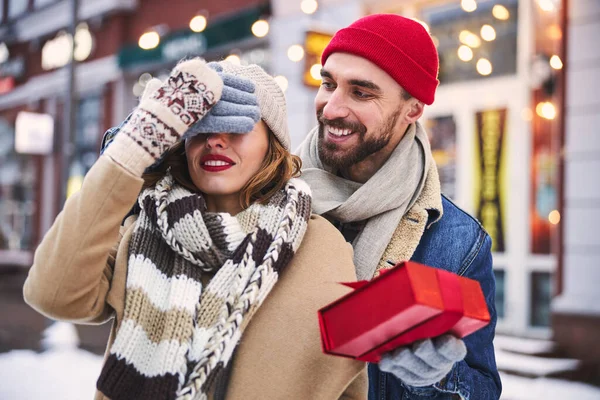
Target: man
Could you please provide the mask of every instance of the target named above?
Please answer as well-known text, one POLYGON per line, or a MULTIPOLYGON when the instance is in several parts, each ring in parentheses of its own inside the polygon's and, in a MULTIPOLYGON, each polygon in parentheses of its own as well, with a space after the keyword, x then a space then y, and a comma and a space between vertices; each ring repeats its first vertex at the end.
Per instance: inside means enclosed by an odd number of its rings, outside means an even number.
POLYGON ((397 15, 380 14, 364 17, 336 33, 322 55, 322 84, 315 99, 318 125, 300 146, 299 153, 303 161, 303 176, 313 191, 313 210, 329 219, 353 246, 358 279, 370 279, 391 261, 411 260, 450 271, 480 281, 492 319, 488 326, 462 340, 448 334, 393 351, 385 355, 379 365, 369 365, 369 399, 498 399, 501 391, 492 342, 496 323, 496 313, 494 304, 495 284, 492 267, 491 240, 479 223, 441 194, 439 179, 426 134, 419 122, 425 104, 432 105, 438 82, 438 55, 430 36, 420 23, 397 15))

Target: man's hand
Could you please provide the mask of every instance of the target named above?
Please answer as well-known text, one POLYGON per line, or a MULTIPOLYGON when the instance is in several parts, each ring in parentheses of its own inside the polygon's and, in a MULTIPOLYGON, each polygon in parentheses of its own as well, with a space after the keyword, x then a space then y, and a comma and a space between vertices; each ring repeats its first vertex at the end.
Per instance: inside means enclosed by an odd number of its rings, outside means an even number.
POLYGON ((402 347, 384 355, 380 361, 379 366, 382 371, 391 373, 410 386, 417 387, 422 387, 431 385, 440 381, 449 373, 456 362, 463 360, 466 355, 467 351, 466 347, 463 341, 450 334, 446 334, 432 339, 428 339, 416 342, 409 347, 402 347))

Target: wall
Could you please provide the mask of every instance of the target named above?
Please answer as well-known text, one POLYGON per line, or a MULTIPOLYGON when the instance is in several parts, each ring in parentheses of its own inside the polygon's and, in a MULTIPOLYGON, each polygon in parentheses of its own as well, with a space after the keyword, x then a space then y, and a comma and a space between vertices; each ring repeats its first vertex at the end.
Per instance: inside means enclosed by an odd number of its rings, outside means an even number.
POLYGON ((600 350, 597 345, 597 338, 600 334, 600 292, 597 287, 600 282, 600 190, 600 136, 598 132, 600 121, 600 48, 592 38, 600 38, 600 2, 596 0, 569 0, 567 42, 566 123, 565 171, 564 250, 564 270, 563 291, 553 302, 553 324, 555 339, 577 357, 594 359, 600 362, 600 350))

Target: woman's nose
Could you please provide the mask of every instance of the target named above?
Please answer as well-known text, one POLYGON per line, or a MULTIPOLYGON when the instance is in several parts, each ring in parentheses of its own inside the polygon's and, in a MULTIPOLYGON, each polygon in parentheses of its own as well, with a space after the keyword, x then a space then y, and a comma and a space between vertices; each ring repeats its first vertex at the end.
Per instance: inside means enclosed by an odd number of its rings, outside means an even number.
POLYGON ((227 134, 223 133, 212 133, 207 135, 206 144, 207 142, 207 147, 212 148, 224 148, 228 147, 228 139, 227 134))

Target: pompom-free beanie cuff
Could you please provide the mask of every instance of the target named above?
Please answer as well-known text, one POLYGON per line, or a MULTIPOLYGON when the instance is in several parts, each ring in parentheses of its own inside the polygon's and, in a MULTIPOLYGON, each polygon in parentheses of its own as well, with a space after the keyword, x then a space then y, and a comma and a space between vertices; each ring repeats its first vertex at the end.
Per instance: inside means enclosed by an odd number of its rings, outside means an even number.
POLYGON ((439 83, 437 77, 431 75, 401 49, 386 38, 366 29, 348 27, 338 31, 323 53, 322 58, 322 66, 333 52, 340 52, 354 54, 367 59, 375 64, 385 71, 409 93, 419 100, 428 105, 433 103, 436 89, 439 83))

